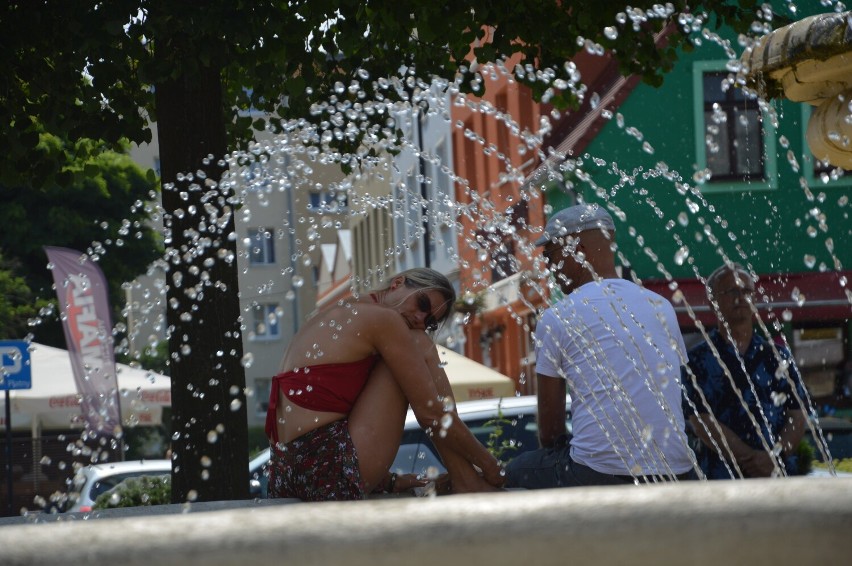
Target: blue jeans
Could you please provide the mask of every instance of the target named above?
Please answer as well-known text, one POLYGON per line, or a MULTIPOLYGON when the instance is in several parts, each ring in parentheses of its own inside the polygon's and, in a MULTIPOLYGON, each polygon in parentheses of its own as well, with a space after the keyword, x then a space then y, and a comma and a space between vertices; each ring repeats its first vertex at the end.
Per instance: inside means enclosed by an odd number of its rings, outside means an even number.
MULTIPOLYGON (((569 455, 570 445, 558 448, 544 448, 520 454, 506 466, 507 480, 506 487, 515 488, 538 489, 603 485, 621 485, 632 484, 636 481, 629 475, 614 475, 599 472, 576 462, 569 455)), ((691 470, 676 477, 680 480, 697 479, 696 471, 691 470)), ((638 481, 643 482, 641 476, 638 481)))

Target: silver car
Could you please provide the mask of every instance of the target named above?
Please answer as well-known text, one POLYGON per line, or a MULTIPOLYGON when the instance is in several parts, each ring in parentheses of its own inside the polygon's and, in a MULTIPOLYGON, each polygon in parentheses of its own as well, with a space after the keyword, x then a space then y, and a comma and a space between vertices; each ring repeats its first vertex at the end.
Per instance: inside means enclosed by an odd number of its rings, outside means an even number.
MULTIPOLYGON (((459 416, 478 440, 503 462, 507 462, 519 454, 539 448, 537 420, 537 396, 520 396, 508 398, 489 399, 461 402, 456 407, 459 416)), ((446 470, 428 438, 427 434, 418 424, 412 412, 409 409, 399 450, 390 470, 397 473, 409 473, 430 475, 444 473, 446 470)), ((569 435, 571 431, 570 399, 566 399, 566 425, 569 435)))
MULTIPOLYGON (((481 443, 487 447, 502 461, 507 462, 520 453, 538 448, 537 396, 518 396, 520 397, 500 398, 459 402, 456 407, 459 416, 481 443)), ((446 470, 428 438, 415 419, 413 412, 409 410, 406 419, 400 447, 390 470, 396 473, 412 473, 430 476, 442 473, 446 470)), ((250 462, 251 488, 252 496, 267 498, 267 469, 270 453, 266 448, 250 462)), ((566 398, 566 424, 569 435, 571 431, 570 398, 566 398)))
POLYGON ((86 466, 79 469, 73 479, 72 493, 68 495, 71 506, 67 508, 67 512, 90 512, 98 496, 113 488, 126 479, 135 477, 169 475, 171 471, 171 461, 166 459, 152 459, 117 462, 111 462, 86 466))

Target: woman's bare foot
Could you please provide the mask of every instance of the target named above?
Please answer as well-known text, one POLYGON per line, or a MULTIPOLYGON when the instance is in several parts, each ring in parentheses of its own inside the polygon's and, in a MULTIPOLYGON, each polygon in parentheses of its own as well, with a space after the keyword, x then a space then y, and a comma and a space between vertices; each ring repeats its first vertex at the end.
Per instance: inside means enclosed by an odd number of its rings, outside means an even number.
POLYGON ((502 491, 502 488, 493 485, 475 472, 468 474, 464 474, 465 477, 455 477, 451 478, 451 488, 449 493, 455 494, 464 493, 491 492, 502 491))

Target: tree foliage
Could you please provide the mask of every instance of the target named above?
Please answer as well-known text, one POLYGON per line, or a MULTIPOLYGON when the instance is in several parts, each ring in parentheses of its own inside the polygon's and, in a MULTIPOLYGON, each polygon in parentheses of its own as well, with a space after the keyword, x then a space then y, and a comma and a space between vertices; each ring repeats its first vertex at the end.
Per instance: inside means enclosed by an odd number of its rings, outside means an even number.
MULTIPOLYGON (((712 13, 716 27, 725 24, 743 32, 759 4, 756 0, 677 1, 666 4, 645 0, 623 4, 593 0, 534 0, 514 3, 473 0, 445 3, 422 0, 253 0, 181 2, 166 0, 123 0, 80 2, 41 0, 37 2, 13 1, 0 10, 0 60, 9 71, 0 78, 0 121, 9 128, 0 142, 2 154, 8 156, 0 180, 6 183, 13 177, 30 179, 35 186, 53 181, 71 156, 38 147, 42 130, 68 139, 93 138, 112 146, 125 138, 138 143, 152 140, 148 120, 159 120, 152 86, 208 68, 219 71, 224 89, 222 118, 233 143, 247 140, 264 123, 239 112, 252 108, 270 114, 274 125, 293 118, 319 123, 330 118, 313 106, 331 100, 349 100, 353 105, 368 100, 398 100, 410 97, 417 88, 414 82, 386 86, 377 79, 415 70, 418 77, 457 78, 462 91, 480 91, 484 86, 469 63, 471 53, 481 64, 520 52, 526 70, 516 78, 531 87, 536 97, 553 96, 554 103, 571 104, 571 93, 546 93, 553 80, 573 80, 564 63, 582 49, 605 48, 616 55, 624 74, 638 74, 657 85, 677 58, 677 48, 689 43, 689 35, 712 13), (654 35, 668 25, 668 45, 660 47, 654 35)), ((331 140, 331 145, 354 150, 361 138, 353 131, 352 136, 331 140)), ((365 116, 369 121, 384 122, 383 116, 365 116)), ((98 151, 97 147, 77 148, 77 152, 98 151)))
MULTIPOLYGON (((114 322, 120 320, 124 296, 121 285, 143 273, 153 260, 161 255, 159 236, 149 223, 148 205, 157 198, 157 181, 147 175, 126 155, 109 151, 97 153, 91 149, 98 143, 82 139, 70 145, 49 134, 40 134, 39 151, 61 153, 68 151, 67 146, 83 147, 88 158, 68 163, 64 169, 70 182, 62 186, 56 182, 43 186, 0 186, 0 231, 4 255, 15 260, 19 273, 29 287, 33 301, 55 302, 56 297, 43 245, 59 246, 86 251, 98 258, 108 282, 114 322), (97 169, 97 176, 85 175, 85 169, 97 169)), ((35 326, 36 338, 57 346, 64 345, 54 317, 48 331, 35 326)), ((29 312, 27 318, 37 313, 29 312)))
POLYGON ((15 261, 6 260, 0 252, 0 339, 7 340, 23 339, 29 332, 28 320, 35 317, 39 308, 47 305, 43 302, 39 303, 26 281, 20 274, 20 269, 15 261))

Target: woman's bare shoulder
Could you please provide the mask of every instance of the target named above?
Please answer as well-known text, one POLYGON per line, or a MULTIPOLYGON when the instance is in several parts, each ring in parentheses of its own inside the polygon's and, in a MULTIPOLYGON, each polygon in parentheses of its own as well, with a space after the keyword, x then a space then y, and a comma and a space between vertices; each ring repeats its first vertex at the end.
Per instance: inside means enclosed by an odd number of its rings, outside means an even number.
POLYGON ((346 335, 350 333, 367 339, 371 336, 385 337, 407 331, 408 327, 403 317, 396 311, 381 305, 370 303, 355 302, 335 305, 315 315, 304 328, 311 334, 324 334, 329 332, 339 335, 346 335))
POLYGON ((349 304, 334 305, 317 313, 308 320, 291 342, 281 364, 281 371, 294 367, 308 366, 320 363, 337 363, 354 361, 378 352, 382 343, 390 340, 389 336, 400 333, 395 324, 401 324, 402 318, 394 311, 374 304, 353 303, 349 304))

